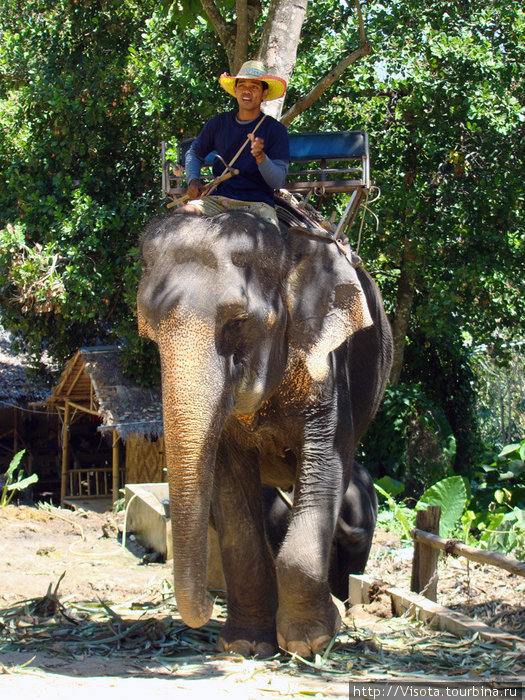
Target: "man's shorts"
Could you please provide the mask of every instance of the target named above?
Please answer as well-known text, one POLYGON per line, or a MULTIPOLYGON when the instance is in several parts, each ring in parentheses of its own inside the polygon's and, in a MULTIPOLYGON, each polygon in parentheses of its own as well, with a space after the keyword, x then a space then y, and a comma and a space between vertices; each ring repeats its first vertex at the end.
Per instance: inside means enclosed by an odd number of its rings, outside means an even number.
POLYGON ((210 195, 201 199, 191 200, 187 203, 198 209, 200 213, 206 216, 211 216, 228 211, 234 210, 247 211, 273 224, 279 228, 279 224, 275 208, 264 202, 256 202, 235 200, 230 198, 214 195, 210 195))

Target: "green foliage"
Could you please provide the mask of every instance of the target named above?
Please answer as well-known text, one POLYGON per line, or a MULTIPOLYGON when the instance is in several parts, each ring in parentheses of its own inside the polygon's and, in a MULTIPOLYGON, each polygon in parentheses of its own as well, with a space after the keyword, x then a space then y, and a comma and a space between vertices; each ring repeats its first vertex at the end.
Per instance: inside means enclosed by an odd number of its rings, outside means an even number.
POLYGON ((383 496, 387 494, 391 497, 396 497, 402 494, 405 490, 405 485, 401 482, 386 475, 376 480, 375 483, 376 488, 383 496))
MULTIPOLYGON (((410 319, 402 382, 419 383, 428 398, 443 409, 457 441, 456 469, 466 473, 478 457, 477 418, 473 399, 471 361, 463 346, 467 334, 473 347, 486 343, 497 357, 503 344, 520 332, 519 320, 525 316, 525 298, 520 289, 525 265, 524 187, 520 164, 525 158, 524 145, 525 113, 525 25, 522 4, 515 2, 457 3, 449 7, 412 0, 402 3, 366 3, 367 33, 375 52, 367 59, 354 65, 348 79, 335 84, 321 107, 325 119, 370 131, 372 173, 382 197, 372 206, 380 225, 370 216, 365 220, 360 251, 368 266, 375 270, 392 319, 402 303, 407 303, 410 319), (397 295, 402 274, 412 278, 412 299, 397 295)), ((357 227, 351 234, 353 243, 357 245, 357 227)))
POLYGON ((473 365, 475 355, 470 347, 462 342, 461 329, 451 325, 444 334, 430 338, 424 333, 419 325, 417 316, 414 316, 407 340, 403 375, 406 383, 415 383, 421 386, 429 400, 443 411, 456 441, 456 452, 453 463, 455 472, 468 476, 482 448, 480 435, 475 376, 473 365))
POLYGON ((405 485, 407 496, 418 496, 423 490, 442 477, 451 473, 455 452, 455 440, 449 425, 442 411, 426 397, 419 386, 401 385, 388 387, 381 407, 359 450, 358 461, 362 462, 376 478, 387 474, 405 485))
POLYGON ((441 507, 441 512, 439 530, 440 537, 448 537, 455 530, 468 502, 467 482, 463 477, 457 476, 453 476, 442 480, 432 486, 423 493, 416 506, 415 510, 425 510, 431 505, 441 507))
POLYGON ((506 446, 496 454, 487 454, 484 461, 475 473, 473 492, 477 502, 480 506, 487 505, 492 502, 493 494, 497 489, 504 488, 508 491, 512 490, 517 502, 525 502, 525 439, 520 442, 506 446))
POLYGON ((380 497, 383 497, 383 501, 380 500, 380 505, 378 511, 377 525, 384 528, 388 531, 393 531, 400 535, 403 539, 410 540, 411 536, 410 534, 414 524, 414 512, 403 501, 399 502, 395 500, 394 494, 385 489, 378 482, 374 482, 374 486, 380 497))
POLYGON ((4 302, 3 323, 17 333, 26 347, 38 354, 45 349, 62 360, 80 345, 113 339, 124 310, 119 303, 123 290, 121 278, 135 234, 152 210, 150 187, 156 185, 151 166, 146 173, 145 163, 153 158, 136 127, 132 81, 126 66, 127 51, 145 17, 136 5, 114 1, 101 6, 62 2, 27 2, 21 11, 19 3, 6 2, 0 12, 2 39, 0 51, 0 153, 0 175, 4 184, 0 196, 0 294, 4 302))
POLYGON ((525 504, 525 440, 506 446, 497 455, 487 455, 487 459, 478 469, 472 484, 473 497, 470 506, 471 513, 467 515, 466 521, 473 539, 478 538, 484 547, 511 553, 520 558, 525 558, 525 524, 524 520, 525 504))
POLYGON ((405 539, 409 539, 411 530, 414 526, 416 511, 434 504, 441 507, 440 533, 441 537, 454 537, 474 546, 509 554, 520 559, 525 559, 525 439, 518 444, 508 445, 478 470, 477 478, 469 484, 463 477, 457 476, 448 477, 434 484, 424 492, 413 508, 408 507, 407 499, 396 500, 394 492, 398 495, 403 493, 401 485, 387 478, 375 483, 380 502, 378 517, 378 525, 398 533, 405 539), (389 484, 394 488, 388 491, 389 484))
POLYGON ((392 121, 376 165, 391 213, 384 225, 393 261, 400 258, 402 238, 392 230, 399 225, 411 242, 417 281, 415 312, 425 337, 450 337, 449 328, 457 329, 457 317, 463 329, 471 331, 476 342, 498 342, 501 326, 515 327, 517 319, 523 318, 523 296, 519 291, 520 268, 524 264, 523 227, 520 221, 524 191, 518 162, 523 159, 523 137, 525 122, 523 83, 524 33, 523 12, 518 3, 491 2, 482 5, 473 3, 458 12, 444 13, 441 7, 420 3, 396 4, 393 12, 398 28, 387 40, 388 48, 382 55, 385 70, 384 87, 393 90, 395 97, 382 114, 392 121))
POLYGON ((525 341, 520 343, 509 343, 502 347, 496 356, 491 347, 483 346, 473 355, 478 418, 482 437, 488 444, 507 444, 519 439, 525 432, 525 355, 523 351, 525 341))
MULTIPOLYGON (((194 135, 215 107, 211 94, 219 92, 208 77, 215 74, 220 50, 204 22, 189 31, 186 37, 161 15, 156 3, 115 0, 95 4, 58 0, 32 0, 22 5, 13 1, 5 2, 0 10, 0 180, 0 294, 3 324, 13 331, 20 344, 38 358, 44 350, 62 362, 80 346, 129 338, 130 355, 139 350, 134 315, 136 285, 140 274, 136 253, 136 239, 145 222, 160 209, 160 140, 188 131, 194 135)), ((143 373, 148 361, 137 356, 137 373, 143 373)))
POLYGON ((24 449, 15 455, 12 460, 9 467, 4 475, 4 483, 0 497, 0 507, 8 506, 17 491, 21 491, 38 481, 38 475, 34 474, 24 478, 24 473, 20 465, 21 460, 25 453, 24 449))

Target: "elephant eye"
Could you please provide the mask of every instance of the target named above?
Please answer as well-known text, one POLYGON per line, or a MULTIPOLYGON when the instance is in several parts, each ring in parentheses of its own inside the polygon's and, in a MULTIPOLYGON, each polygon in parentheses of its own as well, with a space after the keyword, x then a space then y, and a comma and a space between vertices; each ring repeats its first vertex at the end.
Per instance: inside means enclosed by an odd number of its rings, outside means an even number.
POLYGON ((237 317, 228 321, 224 324, 224 328, 226 332, 232 333, 239 332, 242 327, 248 318, 248 314, 237 317))
POLYGON ((242 349, 245 339, 245 327, 249 318, 248 313, 243 315, 230 319, 224 323, 220 332, 217 345, 219 353, 223 355, 232 355, 235 363, 238 364, 242 355, 242 349))

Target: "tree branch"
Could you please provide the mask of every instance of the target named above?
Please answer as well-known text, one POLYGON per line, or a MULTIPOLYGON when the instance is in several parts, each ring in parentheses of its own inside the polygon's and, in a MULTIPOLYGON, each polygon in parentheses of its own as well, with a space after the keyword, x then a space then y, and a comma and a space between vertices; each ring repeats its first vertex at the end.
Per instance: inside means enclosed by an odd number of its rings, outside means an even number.
POLYGON ((367 44, 365 28, 361 10, 361 6, 359 0, 354 0, 354 6, 355 6, 358 18, 360 35, 360 43, 362 47, 367 44))
POLYGON ((225 20, 213 0, 200 0, 204 11, 205 11, 212 25, 217 32, 222 43, 225 48, 228 58, 230 71, 234 71, 234 65, 236 42, 236 34, 234 26, 225 20))
POLYGON ((249 36, 258 17, 262 12, 262 6, 260 0, 247 0, 248 29, 249 36))
POLYGON ((233 59, 232 74, 236 74, 247 57, 248 40, 249 36, 248 15, 247 0, 236 0, 236 12, 237 16, 236 23, 236 30, 235 47, 233 59))
POLYGON ((281 118, 281 122, 287 126, 301 113, 311 106, 342 74, 349 66, 365 56, 371 54, 371 48, 370 44, 366 43, 345 57, 325 76, 317 84, 308 94, 297 101, 281 118))
POLYGON ((371 53, 371 47, 366 38, 366 33, 360 4, 360 0, 354 0, 354 4, 358 18, 360 38, 360 47, 341 60, 330 73, 323 77, 315 87, 305 96, 296 102, 281 118, 281 122, 287 126, 301 113, 309 107, 339 78, 349 65, 354 63, 361 58, 371 53))

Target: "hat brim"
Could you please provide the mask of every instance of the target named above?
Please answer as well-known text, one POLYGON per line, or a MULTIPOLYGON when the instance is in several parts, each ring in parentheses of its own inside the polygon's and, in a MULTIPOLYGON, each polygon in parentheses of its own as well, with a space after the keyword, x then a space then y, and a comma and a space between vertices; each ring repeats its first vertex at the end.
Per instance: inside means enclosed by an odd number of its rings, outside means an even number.
POLYGON ((238 75, 236 76, 230 76, 224 73, 219 78, 220 86, 227 92, 234 97, 236 97, 235 90, 235 86, 236 80, 241 78, 253 80, 263 81, 268 84, 268 91, 264 101, 268 101, 280 98, 285 94, 287 85, 284 80, 275 76, 265 75, 259 77, 238 75))

